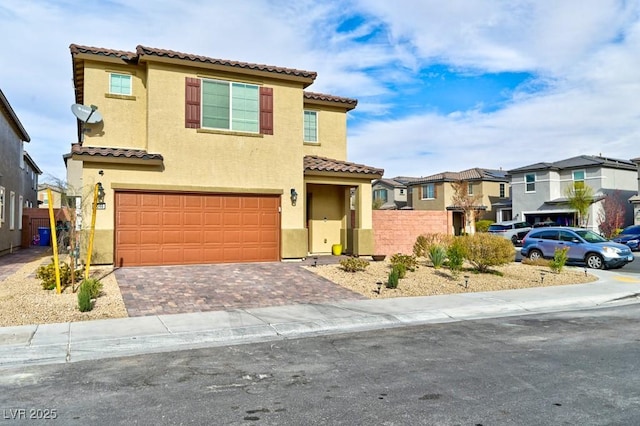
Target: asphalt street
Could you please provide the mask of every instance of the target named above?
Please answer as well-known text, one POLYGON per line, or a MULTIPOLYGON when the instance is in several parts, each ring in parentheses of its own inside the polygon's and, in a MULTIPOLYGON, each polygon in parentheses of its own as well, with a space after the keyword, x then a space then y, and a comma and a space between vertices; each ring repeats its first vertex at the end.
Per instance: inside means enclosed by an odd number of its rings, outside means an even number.
POLYGON ((539 425, 576 424, 585 425, 640 424, 640 376, 636 373, 640 364, 640 303, 610 308, 426 325, 297 339, 60 364, 7 368, 0 377, 0 419, 8 424, 33 424, 33 419, 55 416, 58 423, 68 425, 104 424, 294 424, 317 425, 334 424, 367 425, 373 424, 488 425, 534 424, 539 425))

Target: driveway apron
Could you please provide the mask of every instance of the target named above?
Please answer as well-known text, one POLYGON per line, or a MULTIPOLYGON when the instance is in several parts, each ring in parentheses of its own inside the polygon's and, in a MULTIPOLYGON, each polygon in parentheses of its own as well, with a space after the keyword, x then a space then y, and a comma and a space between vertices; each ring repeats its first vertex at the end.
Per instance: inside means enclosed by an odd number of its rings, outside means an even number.
POLYGON ((24 249, 20 249, 12 253, 10 253, 0 256, 0 282, 1 282, 16 272, 26 264, 41 258, 44 259, 47 255, 52 256, 51 251, 51 247, 42 246, 37 246, 24 249))
POLYGON ((348 299, 364 301, 365 297, 342 287, 307 270, 299 263, 267 262, 269 263, 256 263, 170 266, 138 267, 128 267, 116 269, 115 274, 129 316, 140 316, 197 312, 311 303, 325 303, 348 299))

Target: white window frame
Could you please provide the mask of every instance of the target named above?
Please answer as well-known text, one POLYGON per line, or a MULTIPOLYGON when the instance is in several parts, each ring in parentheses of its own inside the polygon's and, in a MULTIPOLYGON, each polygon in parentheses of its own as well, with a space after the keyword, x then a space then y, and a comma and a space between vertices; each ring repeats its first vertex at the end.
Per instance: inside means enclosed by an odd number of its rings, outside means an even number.
POLYGON ((422 199, 425 200, 431 200, 435 199, 435 184, 433 183, 429 183, 422 185, 422 199), (428 188, 432 189, 431 190, 431 197, 428 197, 426 193, 430 191, 425 190, 428 188))
POLYGON ((9 229, 14 231, 15 227, 15 197, 15 193, 16 192, 12 191, 10 192, 9 209, 10 209, 9 214, 9 229))
POLYGON ((18 229, 21 230, 22 230, 22 223, 23 207, 24 200, 23 196, 19 196, 18 211, 18 229))
POLYGON ((319 115, 317 111, 311 110, 303 110, 303 141, 307 143, 312 143, 316 144, 319 143, 318 133, 319 123, 319 115), (311 129, 307 120, 307 115, 313 115, 315 122, 315 128, 311 129), (313 133, 313 135, 309 134, 313 133), (310 137, 307 136, 310 135, 310 137))
POLYGON ((23 169, 24 171, 25 165, 24 158, 25 154, 24 151, 24 142, 22 141, 20 142, 19 163, 20 169, 23 169))
POLYGON ((586 170, 582 169, 578 170, 573 170, 572 173, 573 187, 578 187, 577 182, 581 182, 583 188, 586 183, 586 170), (576 179, 576 173, 582 173, 582 179, 576 179))
POLYGON ((525 193, 535 193, 536 191, 536 185, 537 177, 536 173, 526 173, 524 177, 525 189, 525 193), (527 180, 528 176, 533 176, 533 181, 530 182, 527 180), (529 185, 532 185, 532 189, 529 189, 529 185))
MULTIPOLYGON (((242 82, 212 79, 202 79, 201 90, 201 124, 203 129, 209 129, 247 133, 258 134, 260 133, 260 87, 259 85, 242 82), (208 83, 226 84, 229 86, 228 127, 210 127, 205 125, 205 114, 204 95, 205 85, 208 83), (240 129, 234 128, 234 95, 233 93, 234 85, 239 86, 252 87, 256 88, 256 100, 257 108, 255 112, 255 117, 252 116, 251 123, 255 123, 255 130, 240 129)), ((254 112, 252 111, 246 110, 242 112, 254 112)))
POLYGON ((379 199, 386 203, 388 202, 388 195, 389 191, 387 189, 383 188, 378 188, 380 189, 375 189, 373 195, 375 200, 379 199), (384 194, 384 197, 380 196, 384 194))
POLYGON ((131 96, 133 88, 133 82, 132 77, 130 74, 111 72, 109 75, 109 93, 111 94, 118 95, 131 96), (113 77, 125 78, 126 77, 129 81, 129 88, 128 93, 124 93, 120 90, 115 92, 113 85, 113 77))

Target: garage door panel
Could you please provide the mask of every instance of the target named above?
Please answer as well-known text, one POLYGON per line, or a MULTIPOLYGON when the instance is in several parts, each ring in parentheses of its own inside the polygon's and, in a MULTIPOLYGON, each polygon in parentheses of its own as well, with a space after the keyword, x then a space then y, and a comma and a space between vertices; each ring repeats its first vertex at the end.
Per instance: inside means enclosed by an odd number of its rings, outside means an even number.
POLYGON ((116 262, 124 266, 143 265, 184 264, 262 261, 275 261, 279 259, 279 241, 280 229, 278 208, 280 196, 267 196, 211 194, 142 193, 116 192, 116 227, 115 232, 116 262))

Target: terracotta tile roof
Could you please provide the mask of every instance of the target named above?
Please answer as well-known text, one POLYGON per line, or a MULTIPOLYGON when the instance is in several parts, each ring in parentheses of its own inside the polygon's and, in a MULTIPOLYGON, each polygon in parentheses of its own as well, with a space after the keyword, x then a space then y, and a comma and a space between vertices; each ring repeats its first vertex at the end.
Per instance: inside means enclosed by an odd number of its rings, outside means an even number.
POLYGON ((385 170, 364 165, 317 156, 308 155, 304 157, 304 171, 331 172, 336 172, 362 174, 366 174, 376 176, 382 176, 385 170))
POLYGON ((144 150, 119 148, 101 147, 93 147, 85 146, 75 143, 77 144, 72 144, 72 154, 89 156, 94 157, 107 157, 131 159, 150 160, 156 160, 163 161, 163 156, 160 154, 151 154, 144 150))
POLYGON ((95 47, 72 44, 69 47, 72 54, 73 55, 84 53, 119 58, 130 61, 138 58, 135 52, 117 50, 95 47))
POLYGON ((355 99, 324 94, 304 91, 304 98, 309 100, 327 102, 332 102, 344 104, 345 107, 350 110, 356 108, 358 101, 355 99))
POLYGON ((429 182, 444 182, 467 181, 484 181, 507 182, 510 180, 506 177, 506 172, 501 170, 486 169, 478 168, 474 168, 458 172, 443 172, 422 178, 416 179, 408 183, 409 185, 414 184, 419 184, 429 182))

